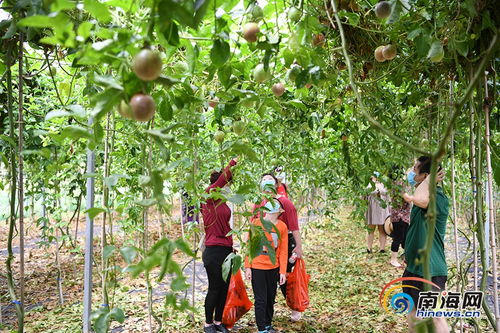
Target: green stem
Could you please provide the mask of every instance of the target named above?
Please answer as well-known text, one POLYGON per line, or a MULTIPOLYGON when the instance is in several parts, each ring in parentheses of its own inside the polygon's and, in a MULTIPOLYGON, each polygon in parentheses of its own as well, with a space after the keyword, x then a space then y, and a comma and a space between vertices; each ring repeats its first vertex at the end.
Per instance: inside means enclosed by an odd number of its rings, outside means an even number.
MULTIPOLYGON (((7 243, 7 249, 8 253, 6 262, 7 280, 7 284, 11 300, 15 304, 16 314, 18 321, 18 332, 24 332, 24 308, 17 298, 16 293, 14 279, 12 269, 12 262, 14 258, 12 243, 14 235, 14 231, 16 220, 16 195, 17 189, 16 154, 15 147, 11 146, 10 162, 11 182, 9 227, 7 243)), ((7 50, 5 63, 7 68, 7 106, 9 121, 10 136, 13 142, 15 142, 13 105, 12 98, 13 93, 12 82, 12 72, 11 74, 12 58, 11 60, 13 46, 11 44, 7 50)))

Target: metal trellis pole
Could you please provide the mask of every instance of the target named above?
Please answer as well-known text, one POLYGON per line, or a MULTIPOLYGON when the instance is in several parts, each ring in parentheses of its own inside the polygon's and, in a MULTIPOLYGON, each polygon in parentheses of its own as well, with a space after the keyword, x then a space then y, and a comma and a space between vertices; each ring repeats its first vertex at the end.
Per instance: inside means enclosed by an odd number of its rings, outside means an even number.
MULTIPOLYGON (((92 267, 93 245, 93 219, 91 219, 89 213, 86 214, 85 249, 84 278, 84 298, 83 302, 84 306, 83 313, 83 332, 87 333, 91 332, 90 318, 92 303, 92 267)), ((95 170, 95 152, 87 148, 87 174, 88 176, 86 184, 86 209, 88 210, 94 206, 95 191, 95 177, 90 175, 93 174, 95 170)), ((88 126, 92 126, 93 122, 93 118, 89 117, 88 126)))

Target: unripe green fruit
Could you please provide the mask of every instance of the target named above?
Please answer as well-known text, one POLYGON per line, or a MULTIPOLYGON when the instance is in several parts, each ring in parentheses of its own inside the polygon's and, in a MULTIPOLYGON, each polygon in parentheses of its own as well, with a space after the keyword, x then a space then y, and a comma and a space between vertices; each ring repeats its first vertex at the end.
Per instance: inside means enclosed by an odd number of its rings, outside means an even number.
POLYGON ((233 124, 233 129, 234 133, 238 135, 242 135, 244 133, 246 125, 243 121, 235 121, 233 124))
POLYGON ((217 131, 214 135, 214 139, 217 143, 222 144, 222 141, 223 143, 225 137, 225 133, 221 131, 217 131))
POLYGON ((253 77, 256 82, 262 83, 266 81, 270 78, 270 73, 267 71, 265 71, 264 66, 263 64, 258 64, 254 69, 253 73, 253 77))
POLYGON ((288 18, 291 22, 295 22, 294 23, 299 21, 302 15, 301 11, 297 8, 296 7, 292 7, 288 12, 288 18))

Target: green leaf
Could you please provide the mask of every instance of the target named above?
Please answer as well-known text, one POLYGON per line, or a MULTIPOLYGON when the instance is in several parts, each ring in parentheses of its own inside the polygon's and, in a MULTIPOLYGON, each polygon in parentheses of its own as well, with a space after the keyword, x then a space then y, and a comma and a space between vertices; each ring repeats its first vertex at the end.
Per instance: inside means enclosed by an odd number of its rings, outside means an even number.
POLYGON ((116 249, 115 246, 111 245, 106 245, 103 250, 103 258, 106 262, 109 259, 116 249))
POLYGON ((360 20, 360 18, 358 14, 353 12, 348 12, 344 10, 342 10, 339 14, 340 17, 347 17, 349 24, 353 26, 357 26, 359 24, 360 20))
POLYGON ((218 73, 218 77, 224 88, 229 89, 230 85, 231 87, 231 82, 230 80, 232 72, 232 67, 229 65, 223 65, 225 66, 219 68, 218 73))
POLYGON ((415 29, 410 32, 409 32, 407 37, 409 40, 413 40, 423 32, 423 30, 422 28, 419 28, 415 29))
POLYGON ((95 207, 88 209, 84 211, 84 213, 88 213, 90 219, 93 219, 101 213, 106 212, 106 209, 104 208, 98 207, 95 207))
POLYGON ((86 112, 84 108, 80 105, 67 105, 66 108, 68 110, 76 117, 83 118, 86 116, 86 112))
POLYGON ((110 318, 111 318, 119 322, 119 323, 123 323, 125 319, 125 316, 123 310, 119 308, 113 308, 109 313, 110 318))
POLYGON ((109 327, 109 318, 107 315, 109 312, 109 308, 105 307, 93 311, 90 318, 93 323, 93 327, 96 333, 106 333, 109 327))
POLYGON ((176 79, 169 77, 165 76, 161 76, 154 81, 157 82, 163 85, 167 89, 171 87, 175 84, 180 83, 180 81, 176 79))
POLYGON ((121 248, 120 247, 120 252, 126 263, 130 265, 132 263, 135 258, 137 254, 137 250, 135 247, 131 246, 126 246, 121 248))
POLYGON ((227 256, 224 260, 222 266, 222 276, 225 282, 228 278, 229 277, 229 273, 231 270, 232 260, 235 256, 235 255, 232 251, 231 253, 227 255, 227 256))
POLYGON ((421 57, 425 57, 429 50, 430 46, 429 40, 429 36, 427 35, 420 35, 415 38, 415 43, 417 52, 417 56, 421 57))
POLYGON ((178 277, 174 279, 171 283, 171 287, 172 291, 182 291, 188 288, 189 286, 190 285, 186 284, 186 278, 183 276, 178 276, 178 277))
POLYGON ((6 141, 7 142, 12 146, 16 146, 17 144, 12 138, 6 135, 2 134, 0 134, 0 140, 6 141))
POLYGON ((174 19, 183 25, 190 26, 188 27, 196 28, 194 18, 195 16, 193 2, 191 1, 165 0, 162 0, 158 6, 158 12, 160 16, 160 20, 174 19))
POLYGON ((297 99, 295 99, 287 102, 286 104, 289 104, 296 108, 300 109, 301 110, 305 111, 307 110, 307 106, 301 101, 297 99))
POLYGON ((129 272, 133 278, 137 277, 142 272, 145 270, 144 266, 140 263, 136 265, 130 265, 124 269, 124 272, 129 272))
MULTIPOLYGON (((500 163, 496 163, 493 169, 494 179, 497 185, 500 185, 500 163)), ((496 161, 499 162, 500 162, 500 161, 496 161)))
POLYGON ((213 44, 213 46, 210 53, 210 58, 212 62, 216 67, 220 67, 226 63, 230 56, 230 47, 228 43, 220 39, 216 39, 213 44))
POLYGON ((42 157, 46 159, 50 159, 52 154, 51 150, 48 148, 41 148, 43 149, 35 150, 23 150, 22 153, 24 155, 37 155, 42 157))
MULTIPOLYGON (((211 0, 196 0, 195 5, 194 28, 195 27, 196 29, 201 22, 204 17, 211 2, 211 0)), ((227 13, 230 10, 226 10, 227 13)), ((226 3, 229 1, 225 1, 226 3)))
POLYGON ((174 273, 178 275, 182 275, 182 270, 179 265, 175 261, 171 260, 170 260, 168 264, 168 271, 170 274, 174 274, 174 273))
POLYGON ((68 137, 73 139, 86 138, 91 139, 92 135, 89 130, 80 126, 74 125, 71 125, 64 127, 61 133, 62 138, 66 138, 68 137))
POLYGON ((260 237, 262 233, 263 236, 262 229, 259 227, 255 227, 259 229, 258 231, 254 230, 254 235, 250 238, 249 251, 249 256, 251 260, 261 254, 262 250, 262 247, 260 237))
POLYGON ((66 0, 56 0, 51 6, 51 11, 54 12, 58 12, 64 10, 72 9, 76 7, 76 3, 74 1, 66 0))
POLYGON ((17 30, 16 26, 16 22, 13 20, 11 20, 10 23, 9 27, 5 34, 3 35, 2 39, 8 39, 12 38, 15 34, 17 30))
POLYGON ((186 49, 186 59, 188 63, 189 69, 190 74, 194 74, 198 57, 199 55, 199 49, 197 45, 195 43, 194 47, 190 40, 186 40, 186 42, 182 45, 185 45, 186 49))
POLYGON ((123 86, 116 81, 114 77, 110 76, 106 76, 96 75, 95 78, 95 82, 101 84, 102 86, 116 89, 120 91, 122 91, 124 90, 123 86))
POLYGON ((104 178, 104 183, 110 190, 117 185, 119 179, 123 178, 127 179, 131 179, 130 178, 128 175, 120 174, 114 174, 104 178))
POLYGON ((80 38, 80 40, 78 41, 82 42, 86 41, 90 36, 91 31, 94 25, 93 24, 93 23, 87 21, 81 23, 78 28, 77 33, 80 38))
POLYGON ((277 233, 278 235, 280 234, 278 229, 276 225, 273 223, 265 219, 261 218, 261 221, 265 230, 270 233, 273 232, 277 233))
POLYGON ((20 27, 28 27, 47 28, 51 28, 55 26, 59 26, 60 25, 62 20, 62 16, 56 15, 58 16, 50 16, 38 15, 34 15, 22 19, 16 24, 20 27))
POLYGON ((153 206, 156 202, 156 200, 154 199, 142 199, 144 200, 137 201, 135 202, 139 205, 144 207, 148 207, 153 206))
POLYGON ((267 253, 273 265, 277 264, 276 263, 276 254, 274 246, 270 243, 266 236, 265 235, 261 237, 261 246, 265 247, 267 249, 267 253))
POLYGON ((195 257, 195 254, 186 241, 181 238, 180 238, 175 241, 175 243, 176 247, 183 252, 189 256, 194 257, 195 257))
POLYGON ((464 57, 465 57, 468 55, 469 49, 469 44, 467 40, 463 41, 453 40, 450 41, 450 45, 449 47, 456 50, 458 53, 464 57))
POLYGON ((115 106, 122 100, 122 95, 121 91, 114 88, 106 88, 102 93, 98 94, 93 97, 94 108, 92 112, 94 118, 95 123, 102 118, 107 112, 112 111, 115 106))
POLYGON ((108 23, 111 19, 111 15, 109 11, 108 6, 99 2, 98 0, 84 0, 84 4, 85 10, 89 12, 90 14, 98 20, 104 23, 108 23))
POLYGON ((391 3, 391 14, 387 19, 386 24, 392 24, 397 22, 402 14, 406 13, 409 6, 408 1, 402 0, 392 0, 391 3))
POLYGON ((246 197, 240 194, 235 194, 233 195, 227 199, 229 201, 235 204, 240 205, 244 203, 245 203, 246 197))
POLYGON ((160 266, 160 270, 158 274, 157 280, 158 282, 162 281, 167 272, 168 266, 171 259, 169 256, 164 255, 160 266))
POLYGON ((295 80, 296 87, 298 88, 302 88, 309 82, 310 78, 310 74, 308 70, 307 69, 303 69, 303 70, 299 72, 295 80))
POLYGON ((167 99, 163 99, 159 104, 157 109, 160 116, 163 120, 168 121, 172 120, 173 118, 173 111, 172 107, 167 99))
POLYGON ((165 21, 161 24, 160 31, 163 36, 168 43, 173 46, 178 46, 180 42, 179 41, 178 27, 176 23, 175 22, 171 20, 166 20, 168 21, 165 21))
POLYGON ((232 273, 233 275, 236 274, 241 267, 242 265, 242 257, 239 255, 235 255, 232 261, 232 273))
POLYGON ((251 146, 240 141, 234 141, 231 147, 233 152, 238 155, 243 154, 247 156, 250 160, 254 161, 258 161, 258 158, 256 153, 252 147, 251 146))

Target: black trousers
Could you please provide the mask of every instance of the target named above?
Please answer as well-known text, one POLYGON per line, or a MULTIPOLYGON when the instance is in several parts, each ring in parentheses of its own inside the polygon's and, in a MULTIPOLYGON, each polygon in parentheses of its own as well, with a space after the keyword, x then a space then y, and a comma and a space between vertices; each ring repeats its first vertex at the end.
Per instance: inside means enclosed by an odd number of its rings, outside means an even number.
POLYGON ((405 241, 408 228, 409 224, 403 221, 404 220, 400 220, 397 222, 393 223, 393 240, 391 246, 391 251, 394 252, 398 252, 399 250, 400 244, 404 250, 405 246, 405 241))
MULTIPOLYGON (((295 238, 294 238, 293 234, 289 233, 288 236, 288 258, 290 258, 296 246, 295 238)), ((285 299, 286 299, 286 289, 287 283, 286 283, 282 285, 281 284, 280 288, 285 299)), ((291 272, 295 264, 294 262, 293 264, 288 261, 287 264, 287 271, 288 273, 291 272)))
POLYGON ((207 294, 205 300, 205 311, 206 323, 210 324, 214 321, 222 321, 222 317, 227 295, 230 279, 228 278, 225 282, 222 276, 222 265, 225 259, 232 251, 232 247, 218 246, 207 246, 202 256, 204 266, 207 273, 209 285, 207 294))
MULTIPOLYGON (((409 287, 403 287, 403 292, 411 296, 414 302, 414 309, 418 308, 419 297, 419 293, 424 291, 424 287, 423 282, 410 280, 406 280, 408 281, 403 281, 405 285, 415 286, 417 289, 409 287)), ((432 282, 439 286, 442 289, 438 289, 433 286, 430 288, 434 291, 445 291, 446 289, 447 276, 433 276, 431 279, 432 282)), ((403 277, 413 277, 424 278, 416 274, 410 272, 405 269, 404 274, 403 272, 403 277)))
POLYGON ((255 307, 255 314, 257 326, 259 331, 263 331, 266 327, 271 326, 274 312, 274 306, 277 290, 277 286, 279 274, 279 268, 268 270, 252 269, 252 285, 255 301, 254 305, 255 307))

